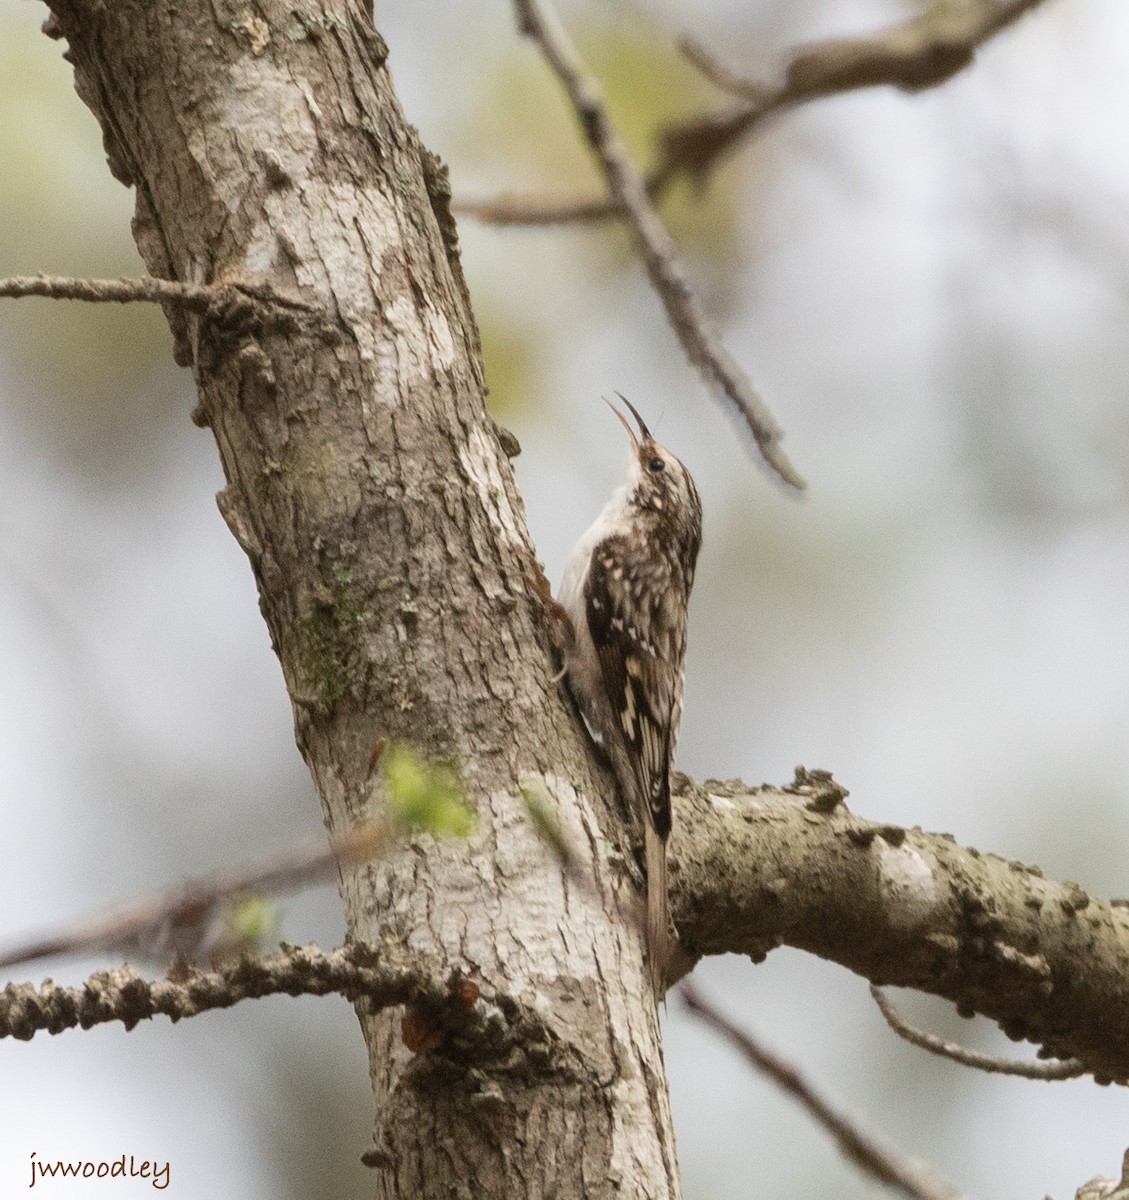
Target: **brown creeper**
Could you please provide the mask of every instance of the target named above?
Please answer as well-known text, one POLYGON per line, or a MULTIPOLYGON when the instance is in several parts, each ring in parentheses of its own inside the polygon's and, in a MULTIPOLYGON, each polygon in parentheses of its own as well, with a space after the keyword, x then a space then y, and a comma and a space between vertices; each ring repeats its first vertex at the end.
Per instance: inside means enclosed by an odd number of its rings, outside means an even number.
POLYGON ((638 437, 618 409, 608 403, 632 440, 628 477, 574 548, 564 574, 559 598, 575 629, 564 658, 569 684, 590 729, 607 754, 622 792, 644 825, 647 884, 646 930, 651 979, 657 996, 662 994, 670 954, 666 875, 666 844, 671 828, 670 777, 682 708, 688 601, 701 541, 702 504, 692 478, 683 464, 655 441, 635 408, 621 395, 639 427, 638 437))

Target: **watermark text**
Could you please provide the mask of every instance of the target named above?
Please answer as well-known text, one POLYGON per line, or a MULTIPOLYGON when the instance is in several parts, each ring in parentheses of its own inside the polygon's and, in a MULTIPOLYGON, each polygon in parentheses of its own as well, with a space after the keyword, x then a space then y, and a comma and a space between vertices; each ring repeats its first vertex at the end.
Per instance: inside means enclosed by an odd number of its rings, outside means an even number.
POLYGON ((28 1188, 34 1188, 39 1181, 51 1178, 101 1179, 110 1178, 138 1178, 148 1180, 153 1188, 162 1190, 168 1187, 170 1179, 170 1163, 159 1164, 156 1160, 138 1159, 133 1155, 123 1155, 114 1160, 38 1161, 37 1152, 31 1152, 31 1180, 28 1188))

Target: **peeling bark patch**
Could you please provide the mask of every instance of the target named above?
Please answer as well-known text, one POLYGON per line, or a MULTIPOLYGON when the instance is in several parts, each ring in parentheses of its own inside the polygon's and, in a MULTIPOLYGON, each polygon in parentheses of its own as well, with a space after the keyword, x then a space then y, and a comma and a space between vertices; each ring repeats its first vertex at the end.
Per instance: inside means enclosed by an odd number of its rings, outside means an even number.
POLYGON ((445 315, 429 303, 425 309, 425 319, 429 337, 433 352, 432 361, 436 368, 447 372, 455 363, 455 347, 450 325, 445 315))
POLYGON ((395 338, 399 381, 402 390, 415 383, 429 381, 450 369, 455 357, 454 345, 448 323, 428 304, 419 309, 407 296, 400 294, 383 312, 388 327, 395 338))
POLYGON ((243 257, 245 269, 251 277, 267 276, 273 269, 280 243, 272 223, 268 221, 259 221, 249 234, 243 257))
POLYGON ((246 177, 241 165, 252 155, 253 148, 239 145, 248 130, 254 130, 257 143, 263 144, 263 130, 270 130, 269 142, 276 167, 296 182, 305 179, 317 149, 317 135, 307 99, 290 75, 278 69, 269 60, 255 57, 242 57, 231 63, 229 69, 230 87, 223 91, 224 101, 217 114, 218 122, 228 136, 221 140, 189 137, 189 148, 196 162, 212 184, 216 194, 230 213, 236 213, 245 198, 243 183, 246 177))
POLYGON ((332 212, 339 214, 336 222, 310 225, 311 236, 316 244, 320 267, 333 282, 333 294, 345 318, 368 320, 379 307, 372 286, 385 270, 390 251, 403 253, 402 241, 383 192, 375 188, 366 188, 350 183, 320 181, 312 182, 303 190, 303 203, 309 213, 332 212))
POLYGON ((469 431, 465 447, 460 449, 460 460, 467 477, 477 488, 483 510, 496 518, 495 527, 509 545, 522 552, 525 546, 522 528, 512 507, 499 469, 496 448, 490 442, 481 426, 475 425, 469 431))
POLYGON ((257 16, 250 16, 243 21, 236 23, 235 28, 244 32, 248 38, 252 52, 256 56, 260 55, 270 42, 270 30, 266 22, 257 16))
POLYGON ((904 931, 924 926, 930 921, 938 899, 936 884, 932 869, 923 856, 915 849, 904 844, 895 847, 880 838, 875 844, 880 848, 879 889, 887 919, 892 926, 904 931))

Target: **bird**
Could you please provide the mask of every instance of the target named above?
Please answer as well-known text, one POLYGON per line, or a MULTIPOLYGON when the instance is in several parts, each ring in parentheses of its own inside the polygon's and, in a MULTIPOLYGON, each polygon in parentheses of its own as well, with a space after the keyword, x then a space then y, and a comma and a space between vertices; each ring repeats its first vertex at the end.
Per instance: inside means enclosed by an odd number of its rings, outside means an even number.
POLYGON ((625 799, 643 826, 646 876, 645 931, 651 984, 657 999, 663 995, 671 952, 666 873, 666 849, 672 826, 670 779, 682 710, 689 600, 702 538, 702 506, 694 480, 683 463, 655 440, 636 408, 621 393, 616 393, 636 421, 637 432, 615 405, 604 399, 627 433, 631 443, 627 477, 574 547, 566 566, 557 600, 572 623, 563 656, 568 685, 591 735, 604 751, 625 799))

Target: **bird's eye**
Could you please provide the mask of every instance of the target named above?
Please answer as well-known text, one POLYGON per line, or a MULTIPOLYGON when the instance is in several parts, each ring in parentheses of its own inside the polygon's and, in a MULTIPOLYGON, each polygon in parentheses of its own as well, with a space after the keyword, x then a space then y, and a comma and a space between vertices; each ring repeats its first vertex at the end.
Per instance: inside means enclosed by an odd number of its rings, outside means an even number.
POLYGON ((649 470, 654 473, 662 473, 665 469, 665 464, 664 460, 658 457, 654 457, 649 461, 648 466, 649 470))

